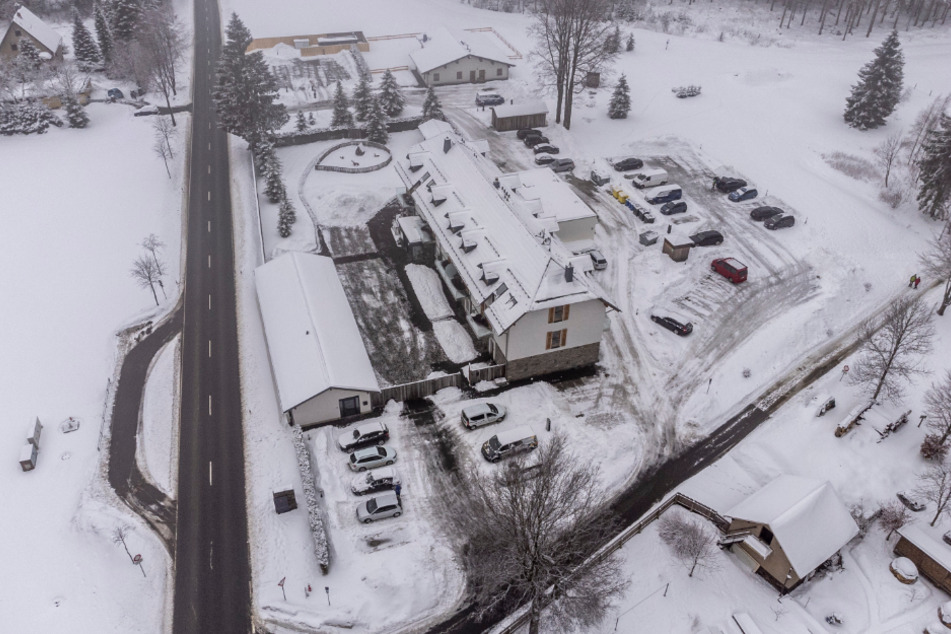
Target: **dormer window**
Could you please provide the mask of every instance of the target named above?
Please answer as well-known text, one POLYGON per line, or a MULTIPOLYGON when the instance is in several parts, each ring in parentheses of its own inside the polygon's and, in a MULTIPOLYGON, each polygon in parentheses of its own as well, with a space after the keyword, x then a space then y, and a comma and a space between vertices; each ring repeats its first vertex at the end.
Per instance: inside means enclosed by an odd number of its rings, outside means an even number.
POLYGON ((464 252, 468 253, 474 250, 478 246, 478 242, 471 238, 463 238, 461 243, 461 247, 464 252))
POLYGON ((494 294, 497 297, 499 297, 507 291, 507 286, 505 283, 501 283, 495 291, 494 294))
POLYGON ((484 269, 482 278, 486 285, 491 285, 499 280, 499 273, 492 271, 485 271, 484 269))
POLYGON ((463 214, 458 213, 454 214, 448 215, 449 221, 448 229, 454 233, 459 233, 465 226, 465 218, 463 214))

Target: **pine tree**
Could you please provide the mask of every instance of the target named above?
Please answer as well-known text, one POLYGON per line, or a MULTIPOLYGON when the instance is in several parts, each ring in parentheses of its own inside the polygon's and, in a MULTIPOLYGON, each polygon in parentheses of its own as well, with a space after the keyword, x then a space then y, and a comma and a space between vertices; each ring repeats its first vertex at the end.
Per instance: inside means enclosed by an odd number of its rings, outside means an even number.
POLYGON ((614 119, 625 119, 630 111, 631 105, 628 82, 626 80, 626 76, 622 74, 614 90, 609 106, 609 118, 614 119))
POLYGON ((635 47, 635 42, 633 33, 630 33, 626 43, 625 49, 628 53, 634 51, 635 47))
POLYGON ((29 38, 22 38, 19 42, 19 51, 17 57, 18 62, 22 64, 25 69, 36 70, 41 66, 42 62, 39 51, 29 38))
POLYGON ((216 83, 213 95, 219 120, 223 129, 247 141, 253 151, 256 144, 269 137, 289 119, 285 107, 278 102, 278 82, 264 60, 261 50, 246 55, 246 50, 252 39, 249 31, 234 12, 225 31, 228 36, 218 64, 216 83))
POLYGON ((369 108, 367 115, 367 124, 366 128, 367 134, 367 139, 372 142, 384 144, 388 141, 388 134, 385 121, 386 117, 379 99, 375 96, 371 96, 369 108))
POLYGON ((353 116, 349 109, 349 101, 343 89, 340 81, 338 81, 334 98, 334 104, 331 127, 335 128, 340 127, 353 127, 354 123, 353 116))
POLYGON ((78 12, 74 11, 73 16, 73 23, 72 38, 74 54, 81 68, 88 70, 97 66, 102 60, 100 52, 91 34, 80 17, 78 12))
POLYGON ((396 117, 401 113, 405 105, 405 100, 392 72, 388 68, 384 73, 381 82, 380 95, 379 97, 383 110, 388 117, 396 117))
POLYGON ((111 63, 113 57, 114 47, 112 34, 106 14, 101 2, 97 0, 94 6, 94 25, 99 46, 99 50, 103 60, 107 64, 111 63))
POLYGON ((139 4, 139 0, 117 0, 113 6, 113 34, 118 41, 128 42, 132 40, 139 23, 142 8, 139 4))
POLYGON ((424 120, 433 119, 445 120, 446 119, 441 107, 439 100, 432 86, 429 86, 423 105, 423 111, 422 113, 424 120))
POLYGON ((74 128, 86 128, 89 122, 89 118, 85 111, 84 107, 80 104, 74 95, 68 94, 64 101, 64 106, 69 127, 74 128))
POLYGON ((619 26, 616 25, 614 32, 610 33, 605 41, 604 47, 606 52, 610 54, 614 54, 618 52, 620 48, 620 40, 621 36, 619 26))
POLYGON ((316 120, 313 112, 308 113, 308 123, 311 127, 312 126, 316 125, 316 120))
POLYGON ((282 178, 282 174, 279 163, 275 161, 265 167, 265 175, 266 185, 265 192, 270 203, 279 203, 285 196, 285 186, 282 178))
POLYGON ((296 223, 296 211, 290 199, 286 195, 281 199, 280 209, 280 213, 286 217, 289 224, 293 224, 296 223))
POLYGON ((303 132, 308 129, 308 124, 306 118, 302 111, 298 111, 296 119, 296 130, 299 132, 303 132))
POLYGON ((274 139, 269 137, 261 140, 254 149, 253 155, 255 166, 259 173, 266 173, 273 161, 278 161, 275 152, 274 139))
POLYGON ((290 223, 285 214, 279 212, 278 217, 278 230, 280 237, 285 238, 289 237, 292 232, 291 228, 290 223))
POLYGON ((895 109, 900 99, 903 85, 903 69, 904 61, 897 32, 893 30, 880 47, 875 49, 875 58, 859 71, 859 82, 854 85, 843 116, 849 126, 862 130, 874 129, 884 125, 886 119, 895 109))
POLYGON ((42 134, 46 132, 50 125, 61 127, 63 123, 46 105, 39 101, 33 100, 25 100, 16 104, 17 131, 22 134, 29 134, 33 133, 42 134))
POLYGON ((949 216, 949 204, 951 204, 951 116, 942 113, 938 126, 927 136, 918 165, 921 185, 917 197, 918 205, 921 212, 936 220, 946 220, 949 216))
POLYGON ((281 201, 278 214, 278 229, 279 235, 283 238, 289 237, 292 232, 291 226, 296 220, 296 215, 292 204, 285 195, 281 201))
POLYGON ((370 104, 372 96, 369 80, 366 76, 361 75, 352 97, 352 101, 354 108, 356 121, 365 121, 370 110, 370 104))

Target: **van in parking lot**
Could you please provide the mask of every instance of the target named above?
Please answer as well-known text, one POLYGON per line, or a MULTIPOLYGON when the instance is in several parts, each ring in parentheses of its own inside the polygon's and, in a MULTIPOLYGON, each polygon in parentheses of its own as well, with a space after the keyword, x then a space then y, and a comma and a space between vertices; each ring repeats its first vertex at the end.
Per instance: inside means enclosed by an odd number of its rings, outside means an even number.
POLYGON ((600 251, 595 249, 589 252, 589 255, 592 261, 593 267, 596 270, 603 270, 607 268, 607 261, 604 255, 600 251))
POLYGON ((668 174, 665 170, 658 168, 651 168, 636 173, 632 179, 632 184, 641 189, 664 185, 668 182, 669 178, 668 174))
POLYGON ((747 276, 748 270, 746 266, 734 258, 720 258, 712 261, 711 267, 713 271, 725 277, 735 284, 740 283, 747 280, 747 276))
POLYGON ((538 445, 537 437, 529 426, 522 425, 500 433, 493 436, 482 445, 481 451, 486 460, 495 462, 504 457, 515 455, 519 453, 536 449, 538 445))
POLYGON ((681 199, 683 194, 679 185, 672 184, 652 189, 645 193, 645 198, 648 203, 655 204, 665 203, 681 199))

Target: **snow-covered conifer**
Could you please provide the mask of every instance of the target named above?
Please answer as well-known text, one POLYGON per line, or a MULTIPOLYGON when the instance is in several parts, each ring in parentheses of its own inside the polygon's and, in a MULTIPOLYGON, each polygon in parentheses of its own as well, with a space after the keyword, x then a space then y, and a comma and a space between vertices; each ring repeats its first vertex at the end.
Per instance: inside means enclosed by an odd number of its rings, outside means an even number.
POLYGON ((142 8, 139 3, 139 0, 116 0, 113 6, 113 12, 112 31, 116 39, 125 42, 131 41, 139 24, 142 8))
POLYGON ((445 120, 445 116, 443 112, 438 98, 432 86, 430 86, 424 99, 422 115, 424 119, 436 119, 445 120))
POLYGON ((78 12, 73 12, 73 18, 72 41, 75 56, 81 67, 85 69, 90 69, 95 67, 102 61, 102 57, 98 48, 90 32, 81 19, 78 12))
POLYGON ((352 101, 354 108, 356 119, 361 122, 366 120, 370 110, 370 104, 372 95, 369 80, 366 76, 361 75, 352 97, 352 101))
POLYGON ((371 96, 367 117, 367 139, 372 142, 384 144, 388 141, 388 133, 385 121, 386 117, 379 99, 375 96, 371 96))
POLYGON ((285 187, 280 169, 272 168, 265 171, 265 192, 268 198, 271 203, 279 203, 285 196, 285 187))
POLYGON ((635 47, 635 41, 633 33, 630 33, 626 43, 625 49, 628 53, 634 51, 635 47))
POLYGON ((940 220, 948 220, 951 201, 951 117, 942 113, 937 127, 929 133, 921 151, 921 157, 918 163, 920 186, 917 198, 919 210, 933 219, 940 220))
POLYGON ((609 106, 609 118, 614 119, 622 119, 626 118, 631 108, 631 104, 629 92, 629 88, 625 75, 621 75, 613 93, 609 106))
POLYGON ((349 101, 340 81, 337 84, 334 99, 334 103, 331 127, 352 127, 354 123, 353 116, 349 109, 349 101))
POLYGON ((104 62, 108 64, 112 61, 114 49, 113 37, 107 16, 106 11, 101 2, 97 0, 94 5, 94 24, 100 53, 104 62))
POLYGON ((299 111, 297 114, 295 127, 298 132, 302 132, 308 129, 308 124, 305 116, 303 112, 299 111))
POLYGON ((405 105, 405 100, 392 72, 388 68, 384 73, 382 78, 379 99, 384 112, 389 117, 396 117, 401 113, 405 105))
POLYGON ((880 47, 875 49, 875 58, 859 71, 859 81, 852 88, 843 117, 849 126, 862 130, 874 129, 884 125, 886 119, 895 109, 900 99, 903 85, 903 69, 904 61, 897 32, 893 30, 880 47))
POLYGON ((66 113, 67 122, 71 128, 85 128, 89 122, 89 118, 85 111, 84 107, 80 104, 74 95, 70 94, 65 97, 64 106, 66 113))

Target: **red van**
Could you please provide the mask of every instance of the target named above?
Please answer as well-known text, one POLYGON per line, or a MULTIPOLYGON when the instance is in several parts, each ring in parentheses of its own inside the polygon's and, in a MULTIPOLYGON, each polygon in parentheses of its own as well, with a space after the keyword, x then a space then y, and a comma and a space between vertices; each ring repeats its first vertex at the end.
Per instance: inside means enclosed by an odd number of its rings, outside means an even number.
POLYGON ((735 284, 746 281, 747 279, 747 266, 733 258, 722 258, 713 260, 711 267, 713 271, 722 275, 735 284))

